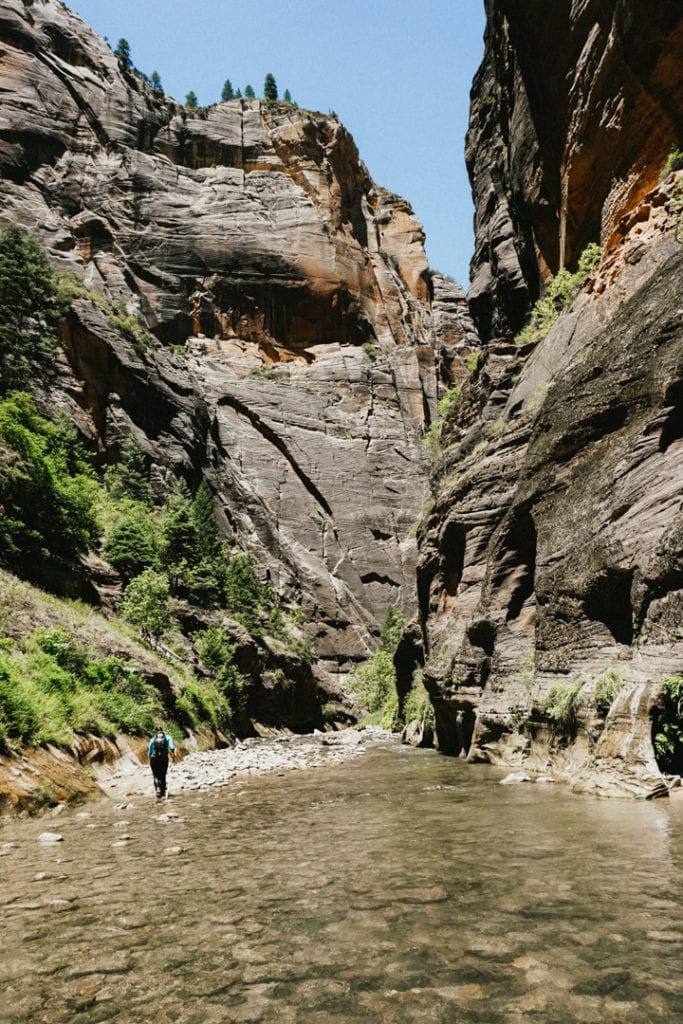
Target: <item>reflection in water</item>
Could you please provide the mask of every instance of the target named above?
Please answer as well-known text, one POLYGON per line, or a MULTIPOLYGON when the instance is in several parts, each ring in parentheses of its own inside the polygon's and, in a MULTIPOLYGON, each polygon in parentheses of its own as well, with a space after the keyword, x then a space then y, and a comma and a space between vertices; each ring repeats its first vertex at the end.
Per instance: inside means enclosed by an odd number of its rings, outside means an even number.
POLYGON ((71 811, 54 820, 17 823, 1 830, 0 868, 4 951, 0 965, 0 1024, 115 1021, 119 1024, 209 1024, 213 1022, 344 1022, 496 1024, 598 1022, 674 1024, 683 1018, 683 987, 680 977, 682 892, 680 883, 683 807, 573 797, 560 787, 498 785, 501 773, 424 752, 387 746, 345 765, 283 777, 265 776, 201 795, 184 794, 162 806, 140 803, 122 812, 99 804, 88 818, 71 811), (65 842, 43 847, 36 839, 47 828, 58 828, 65 842), (169 809, 179 818, 158 820, 169 809))

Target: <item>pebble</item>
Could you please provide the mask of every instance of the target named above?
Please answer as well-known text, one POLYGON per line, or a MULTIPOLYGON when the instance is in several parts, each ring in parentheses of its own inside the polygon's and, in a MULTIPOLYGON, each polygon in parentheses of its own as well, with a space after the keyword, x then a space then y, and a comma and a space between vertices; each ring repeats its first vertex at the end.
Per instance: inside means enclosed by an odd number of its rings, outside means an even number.
POLYGON ((112 847, 127 847, 130 837, 122 837, 122 838, 112 843, 112 847))
POLYGON ((47 844, 62 842, 63 838, 62 834, 54 832, 47 831, 40 834, 37 840, 42 843, 47 844))
POLYGON ((37 872, 34 876, 34 880, 39 881, 41 881, 47 878, 48 876, 47 872, 43 871, 39 872, 37 872))
POLYGON ((184 850, 184 848, 180 846, 171 846, 164 848, 163 853, 171 855, 177 855, 181 854, 184 850))
POLYGON ((265 739, 250 739, 228 748, 189 754, 182 762, 173 764, 169 776, 169 784, 174 792, 185 790, 195 791, 224 785, 237 774, 270 772, 282 777, 289 771, 333 765, 361 755, 368 744, 390 736, 384 730, 368 728, 364 730, 347 729, 339 732, 321 733, 305 736, 281 736, 265 739))

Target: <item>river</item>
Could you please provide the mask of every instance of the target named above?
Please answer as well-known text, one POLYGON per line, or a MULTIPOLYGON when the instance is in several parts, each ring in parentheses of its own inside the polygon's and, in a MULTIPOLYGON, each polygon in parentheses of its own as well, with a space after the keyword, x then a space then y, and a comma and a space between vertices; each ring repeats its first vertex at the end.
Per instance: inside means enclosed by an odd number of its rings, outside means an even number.
POLYGON ((123 810, 106 801, 49 818, 11 823, 0 830, 2 927, 0 1024, 96 1024, 204 1024, 242 1022, 321 1024, 442 1022, 446 1024, 604 1024, 679 1024, 683 1018, 682 945, 683 802, 612 802, 570 794, 561 786, 500 786, 504 772, 386 743, 345 764, 287 774, 249 777, 203 793, 180 793, 164 804, 140 798, 123 810), (60 832, 64 841, 46 845, 37 838, 47 829, 60 832))

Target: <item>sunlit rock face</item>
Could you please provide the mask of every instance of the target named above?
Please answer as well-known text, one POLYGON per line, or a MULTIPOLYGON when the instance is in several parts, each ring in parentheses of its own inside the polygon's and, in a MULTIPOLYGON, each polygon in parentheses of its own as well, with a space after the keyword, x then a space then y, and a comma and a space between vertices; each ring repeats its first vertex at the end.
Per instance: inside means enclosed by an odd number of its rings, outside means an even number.
POLYGON ((482 335, 487 338, 519 330, 529 303, 537 298, 541 280, 564 264, 572 268, 588 242, 614 243, 621 219, 654 187, 666 156, 683 136, 683 17, 677 0, 653 4, 640 0, 620 0, 609 4, 594 0, 559 0, 551 4, 538 0, 486 0, 487 21, 485 57, 474 81, 466 152, 476 203, 476 239, 469 301, 482 335))
POLYGON ((214 489, 225 536, 252 555, 285 596, 299 600, 323 665, 337 674, 368 653, 389 604, 414 613, 415 528, 424 502, 429 467, 418 442, 436 412, 437 390, 463 374, 464 358, 479 343, 458 286, 440 278, 434 308, 445 327, 443 344, 433 320, 432 291, 420 225, 406 201, 374 185, 347 130, 337 120, 279 103, 239 100, 191 111, 150 88, 135 71, 124 71, 107 45, 57 0, 8 1, 1 10, 3 118, 0 127, 0 218, 35 229, 59 268, 74 270, 88 289, 143 321, 153 338, 140 342, 115 325, 101 304, 87 296, 75 300, 64 338, 69 363, 52 401, 67 408, 106 460, 132 430, 150 459, 154 485, 161 494, 182 475, 195 485, 205 475, 214 489))
POLYGON ((433 479, 434 501, 419 531, 418 596, 427 659, 425 678, 436 708, 437 743, 446 752, 544 770, 606 792, 648 793, 661 779, 652 744, 652 715, 662 679, 683 673, 683 637, 678 620, 683 603, 683 404, 683 259, 679 239, 683 172, 659 177, 674 143, 680 145, 683 108, 680 4, 663 3, 655 10, 637 2, 536 4, 490 0, 485 59, 474 84, 468 156, 477 205, 477 243, 469 305, 489 345, 473 377, 448 415, 442 435, 443 456, 433 479), (587 242, 601 240, 605 251, 599 268, 542 341, 524 346, 512 341, 544 276, 565 261, 572 265, 587 242), (596 697, 609 678, 620 688, 609 711, 596 697))

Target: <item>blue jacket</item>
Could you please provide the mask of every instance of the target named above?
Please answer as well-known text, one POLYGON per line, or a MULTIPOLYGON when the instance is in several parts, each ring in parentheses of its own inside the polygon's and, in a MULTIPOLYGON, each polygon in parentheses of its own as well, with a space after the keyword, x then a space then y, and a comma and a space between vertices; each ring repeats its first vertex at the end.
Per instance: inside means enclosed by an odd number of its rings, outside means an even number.
MULTIPOLYGON (((166 732, 167 748, 170 753, 175 752, 175 748, 172 737, 166 732)), ((154 747, 154 737, 153 735, 149 742, 148 751, 148 756, 151 760, 152 756, 154 747)))

